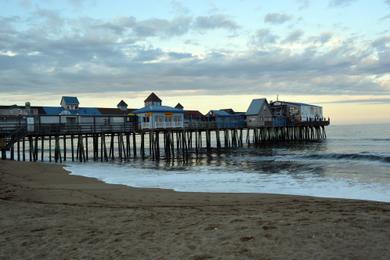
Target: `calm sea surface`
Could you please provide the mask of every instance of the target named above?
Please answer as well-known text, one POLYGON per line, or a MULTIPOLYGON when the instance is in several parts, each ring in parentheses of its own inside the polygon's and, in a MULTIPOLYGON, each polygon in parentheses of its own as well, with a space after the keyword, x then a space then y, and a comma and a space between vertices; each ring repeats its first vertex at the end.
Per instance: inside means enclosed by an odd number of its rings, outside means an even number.
POLYGON ((108 183, 123 184, 136 187, 153 187, 173 189, 179 191, 214 192, 240 192, 306 195, 328 197, 373 200, 390 202, 390 125, 375 125, 355 126, 331 126, 327 128, 328 139, 324 142, 303 144, 266 146, 262 147, 247 147, 219 153, 206 154, 199 159, 194 159, 185 164, 181 162, 168 163, 164 161, 158 162, 147 160, 143 161, 139 159, 126 162, 106 163, 67 163, 67 168, 72 174, 98 178, 108 183))

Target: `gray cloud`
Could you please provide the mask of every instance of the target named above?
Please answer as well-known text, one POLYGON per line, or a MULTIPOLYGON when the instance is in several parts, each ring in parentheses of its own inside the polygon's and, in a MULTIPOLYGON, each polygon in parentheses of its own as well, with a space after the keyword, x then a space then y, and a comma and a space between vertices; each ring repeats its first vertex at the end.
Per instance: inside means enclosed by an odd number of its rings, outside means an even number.
POLYGON ((303 36, 304 34, 305 33, 301 30, 294 30, 296 31, 292 31, 290 34, 289 33, 283 41, 283 43, 291 43, 299 41, 303 36))
POLYGON ((313 42, 323 44, 325 44, 330 41, 333 37, 334 36, 332 32, 321 32, 318 36, 314 36, 309 38, 308 40, 309 42, 313 42))
POLYGON ((138 20, 134 17, 121 17, 109 22, 105 22, 89 20, 83 22, 85 25, 85 22, 95 29, 100 28, 101 30, 114 31, 115 33, 122 34, 132 32, 134 37, 146 38, 149 37, 159 37, 166 38, 185 35, 191 30, 204 31, 218 29, 222 29, 232 31, 239 29, 239 26, 231 19, 223 15, 212 15, 208 16, 200 16, 194 18, 190 16, 179 16, 169 20, 169 19, 154 18, 143 20, 138 20))
POLYGON ((345 7, 350 5, 355 2, 357 1, 355 0, 330 0, 329 5, 331 7, 345 7))
POLYGON ((279 13, 270 13, 265 16, 264 20, 266 23, 277 24, 282 24, 286 22, 291 20, 292 18, 293 17, 285 14, 279 13))
POLYGON ((171 2, 170 3, 173 9, 174 13, 175 13, 179 15, 188 15, 190 14, 190 10, 181 3, 179 1, 175 0, 171 0, 171 2))
POLYGON ((253 45, 263 47, 267 46, 265 45, 276 43, 279 38, 279 36, 273 33, 268 29, 258 29, 252 41, 253 45))
POLYGON ((383 36, 373 41, 372 44, 373 47, 380 51, 382 51, 386 49, 390 48, 390 36, 383 36))
POLYGON ((390 98, 371 98, 367 99, 362 99, 344 100, 338 100, 326 102, 320 102, 323 104, 363 104, 361 103, 370 104, 390 104, 390 98))
MULTIPOLYGON (((390 15, 387 15, 380 18, 381 21, 385 20, 390 19, 390 15)), ((389 0, 389 1, 390 1, 390 0, 389 0)))
MULTIPOLYGON (((366 48, 362 48, 352 40, 346 40, 338 47, 322 48, 313 44, 318 42, 325 43, 331 39, 332 33, 321 35, 303 42, 307 45, 300 53, 278 47, 280 37, 268 29, 259 29, 253 39, 256 48, 238 52, 218 49, 205 53, 200 57, 193 53, 172 50, 168 51, 152 45, 147 37, 160 37, 159 41, 172 37, 187 36, 194 28, 199 29, 194 23, 195 18, 185 17, 177 17, 173 19, 156 19, 138 20, 133 17, 121 17, 106 21, 87 18, 70 20, 48 15, 47 17, 32 20, 15 17, 0 17, 0 92, 5 93, 81 93, 142 91, 146 89, 163 90, 191 90, 210 94, 265 93, 310 94, 390 94, 390 86, 383 86, 377 82, 390 71, 389 37, 381 37, 374 41, 366 48), (374 54, 378 59, 369 60, 374 54)), ((303 32, 295 31, 283 39, 293 41, 301 39, 303 32)), ((222 27, 214 25, 202 27, 212 29, 222 27)), ((223 23, 222 29, 234 28, 223 23)))
POLYGON ((189 30, 191 25, 192 19, 191 17, 177 17, 171 20, 161 19, 154 18, 137 22, 132 28, 135 33, 139 36, 143 37, 156 36, 161 36, 165 37, 182 35, 186 34, 189 30))
POLYGON ((200 16, 196 18, 195 23, 195 27, 203 30, 204 29, 222 29, 235 30, 239 28, 239 27, 234 21, 227 17, 223 15, 212 15, 208 16, 200 16))

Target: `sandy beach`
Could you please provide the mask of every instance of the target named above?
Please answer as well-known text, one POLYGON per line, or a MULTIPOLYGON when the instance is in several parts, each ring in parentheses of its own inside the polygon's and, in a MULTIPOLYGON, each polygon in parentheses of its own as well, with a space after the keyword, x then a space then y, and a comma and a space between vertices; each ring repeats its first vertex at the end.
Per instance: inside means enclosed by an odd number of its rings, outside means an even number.
POLYGON ((22 162, 0 161, 0 259, 7 259, 218 259, 390 259, 390 204, 374 202, 260 194, 231 194, 181 193, 168 190, 131 188, 119 185, 109 185, 94 179, 70 175, 59 165, 22 162))

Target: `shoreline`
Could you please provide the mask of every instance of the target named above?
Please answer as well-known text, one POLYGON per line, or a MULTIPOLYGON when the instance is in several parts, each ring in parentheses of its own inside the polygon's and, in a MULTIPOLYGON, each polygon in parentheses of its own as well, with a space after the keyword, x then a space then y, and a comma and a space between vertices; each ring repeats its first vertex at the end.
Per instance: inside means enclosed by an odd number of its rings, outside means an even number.
POLYGON ((373 258, 382 259, 390 257, 389 239, 390 235, 390 203, 369 201, 288 195, 241 193, 210 193, 178 192, 171 190, 151 188, 136 188, 114 184, 108 184, 96 179, 71 174, 59 165, 24 162, 0 161, 0 224, 5 228, 0 234, 0 242, 11 241, 0 252, 0 258, 58 258, 87 257, 106 258, 110 257, 167 259, 174 258, 197 259, 219 258, 242 259, 265 258, 277 259, 284 258, 373 258))
MULTIPOLYGON (((181 193, 185 193, 216 194, 214 195, 223 194, 233 194, 231 195, 250 194, 256 197, 256 195, 263 196, 267 195, 270 196, 288 196, 306 198, 328 199, 335 200, 343 200, 362 201, 371 202, 386 203, 390 203, 390 200, 386 200, 386 197, 370 196, 372 197, 366 195, 366 199, 364 196, 352 196, 350 195, 345 197, 339 196, 334 196, 327 194, 322 193, 322 195, 310 194, 304 194, 304 192, 300 194, 288 193, 263 192, 245 191, 231 191, 198 190, 192 189, 188 190, 182 189, 174 189, 177 187, 164 187, 142 186, 132 186, 131 184, 127 184, 113 181, 111 182, 105 180, 95 176, 99 176, 99 174, 94 176, 89 174, 84 175, 75 173, 72 168, 75 167, 77 171, 77 164, 63 164, 64 170, 68 171, 69 175, 76 176, 80 176, 95 179, 107 184, 114 185, 123 185, 130 188, 143 189, 152 189, 169 190, 175 192, 181 193)), ((115 167, 111 170, 115 171, 117 169, 115 167)), ((122 174, 125 172, 121 172, 122 174)))

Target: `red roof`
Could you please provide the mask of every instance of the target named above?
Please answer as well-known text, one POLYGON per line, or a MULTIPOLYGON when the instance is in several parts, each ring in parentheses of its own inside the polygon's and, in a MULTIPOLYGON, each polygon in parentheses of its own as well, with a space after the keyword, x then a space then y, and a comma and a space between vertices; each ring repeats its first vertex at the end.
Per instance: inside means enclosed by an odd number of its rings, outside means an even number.
POLYGON ((146 102, 161 102, 162 100, 153 92, 143 101, 146 102))

